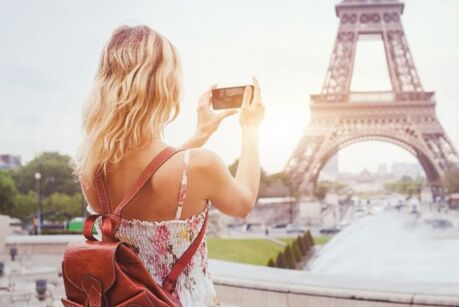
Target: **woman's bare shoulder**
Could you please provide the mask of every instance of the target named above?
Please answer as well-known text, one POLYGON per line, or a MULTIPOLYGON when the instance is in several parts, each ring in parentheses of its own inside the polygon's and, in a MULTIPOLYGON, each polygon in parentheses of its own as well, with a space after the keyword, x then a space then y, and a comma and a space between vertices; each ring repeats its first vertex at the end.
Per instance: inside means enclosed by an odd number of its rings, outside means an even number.
POLYGON ((194 148, 190 150, 190 165, 193 169, 207 171, 211 171, 216 168, 224 164, 223 160, 214 152, 208 149, 202 148, 194 148))

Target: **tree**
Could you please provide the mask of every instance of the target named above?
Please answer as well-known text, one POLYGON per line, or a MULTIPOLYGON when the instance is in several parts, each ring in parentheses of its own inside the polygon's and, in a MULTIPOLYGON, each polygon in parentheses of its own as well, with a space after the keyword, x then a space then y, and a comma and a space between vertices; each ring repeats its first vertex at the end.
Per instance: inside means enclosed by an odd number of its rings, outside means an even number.
POLYGON ((4 171, 0 171, 0 214, 10 215, 11 209, 14 204, 14 199, 17 193, 15 183, 13 179, 10 174, 4 171))
POLYGON ((236 173, 239 161, 239 159, 236 159, 232 164, 228 166, 228 168, 232 176, 234 177, 236 173))
POLYGON ((459 169, 455 168, 450 170, 446 172, 443 178, 443 185, 448 191, 448 193, 459 193, 459 169))
POLYGON ((275 264, 272 258, 270 258, 267 264, 268 267, 275 267, 275 264))
POLYGON ((37 211, 37 200, 36 193, 33 191, 29 191, 29 193, 25 194, 18 193, 15 198, 14 202, 14 206, 12 208, 11 212, 11 216, 18 218, 24 221, 27 217, 33 214, 37 211))
POLYGON ((297 268, 296 267, 296 261, 294 256, 292 250, 289 245, 287 245, 284 251, 285 257, 287 262, 288 268, 293 269, 297 268))
POLYGON ((298 236, 296 240, 298 244, 299 248, 300 246, 301 254, 304 256, 306 256, 308 252, 308 247, 302 239, 301 236, 298 236))
POLYGON ((310 231, 306 231, 308 232, 304 233, 303 238, 307 244, 307 245, 311 247, 315 244, 311 234, 310 231))
POLYGON ((320 201, 322 201, 326 196, 329 190, 329 186, 328 185, 323 183, 319 183, 316 188, 314 192, 314 196, 320 201))
POLYGON ((295 239, 292 243, 292 249, 296 262, 298 262, 302 261, 303 258, 302 255, 300 248, 298 245, 298 243, 295 239))
POLYGON ((276 267, 281 268, 288 268, 288 266, 286 258, 284 253, 283 252, 279 252, 276 259, 276 267))
MULTIPOLYGON (((44 212, 55 211, 59 213, 65 213, 73 217, 82 216, 82 207, 83 197, 81 193, 76 193, 73 195, 69 195, 61 193, 52 193, 49 197, 45 199, 43 204, 44 212)), ((58 216, 57 220, 62 221, 66 219, 66 215, 56 215, 58 216)))
POLYGON ((36 184, 35 173, 40 172, 41 174, 41 184, 40 188, 42 197, 47 197, 53 193, 57 192, 72 195, 81 190, 73 175, 73 171, 70 165, 70 157, 56 152, 44 152, 24 166, 13 172, 12 175, 18 189, 22 193, 26 194, 30 191, 36 191, 36 184))
POLYGON ((419 193, 421 189, 423 184, 423 181, 420 177, 415 180, 408 176, 403 176, 400 180, 393 182, 389 182, 384 184, 384 189, 389 192, 396 192, 401 194, 410 195, 417 194, 419 193))

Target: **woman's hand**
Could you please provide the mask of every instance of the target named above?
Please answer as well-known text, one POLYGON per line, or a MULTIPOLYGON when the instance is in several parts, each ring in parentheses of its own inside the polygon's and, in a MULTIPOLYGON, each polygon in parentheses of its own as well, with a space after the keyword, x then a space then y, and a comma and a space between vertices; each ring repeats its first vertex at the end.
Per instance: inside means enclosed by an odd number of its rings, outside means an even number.
POLYGON ((263 103, 260 93, 260 88, 257 78, 253 77, 254 88, 252 101, 249 97, 252 97, 252 91, 251 87, 247 87, 244 91, 243 101, 241 107, 239 119, 240 124, 243 130, 248 129, 253 129, 257 130, 261 123, 264 118, 265 109, 263 103))
POLYGON ((212 85, 206 92, 204 92, 198 101, 197 114, 197 128, 195 134, 180 147, 183 148, 190 148, 199 147, 203 146, 208 139, 218 128, 222 120, 226 117, 237 113, 239 111, 236 109, 229 109, 217 112, 211 111, 211 94, 216 85, 212 85))
POLYGON ((208 136, 212 135, 218 128, 222 120, 226 117, 238 113, 237 109, 228 109, 218 112, 214 112, 211 108, 212 99, 211 98, 212 89, 214 89, 217 85, 213 85, 205 92, 202 95, 198 101, 197 115, 198 119, 197 124, 197 133, 208 136))

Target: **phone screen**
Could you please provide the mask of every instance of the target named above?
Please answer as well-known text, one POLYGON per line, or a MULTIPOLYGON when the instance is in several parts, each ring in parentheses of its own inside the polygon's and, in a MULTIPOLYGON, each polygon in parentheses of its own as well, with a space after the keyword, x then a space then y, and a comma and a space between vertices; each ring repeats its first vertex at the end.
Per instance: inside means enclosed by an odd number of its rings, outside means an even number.
POLYGON ((249 86, 252 87, 252 94, 253 92, 253 86, 247 84, 247 86, 243 86, 223 88, 212 89, 212 101, 213 109, 239 108, 240 108, 242 103, 243 97, 244 89, 249 86))

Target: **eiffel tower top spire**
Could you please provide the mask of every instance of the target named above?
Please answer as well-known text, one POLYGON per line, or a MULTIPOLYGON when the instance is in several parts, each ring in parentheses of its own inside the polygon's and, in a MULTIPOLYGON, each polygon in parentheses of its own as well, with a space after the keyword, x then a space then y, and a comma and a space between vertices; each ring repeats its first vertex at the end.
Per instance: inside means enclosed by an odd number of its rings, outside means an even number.
POLYGON ((406 39, 401 21, 401 16, 405 4, 398 0, 344 0, 336 5, 335 9, 340 22, 330 63, 320 97, 312 100, 331 102, 349 102, 354 96, 350 88, 355 57, 356 43, 362 35, 369 35, 379 36, 383 42, 384 46, 391 84, 390 99, 397 101, 412 100, 411 93, 424 99, 424 92, 406 39))
POLYGON ((348 9, 363 8, 373 7, 374 8, 381 7, 392 8, 396 8, 399 14, 403 14, 404 3, 398 0, 343 0, 337 4, 335 9, 337 14, 335 15, 340 16, 341 11, 348 9))
POLYGON ((362 4, 369 3, 367 4, 385 3, 392 3, 396 2, 400 3, 400 1, 398 0, 343 0, 342 3, 351 3, 362 4))

